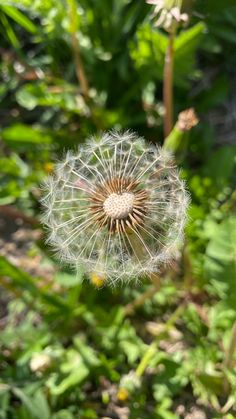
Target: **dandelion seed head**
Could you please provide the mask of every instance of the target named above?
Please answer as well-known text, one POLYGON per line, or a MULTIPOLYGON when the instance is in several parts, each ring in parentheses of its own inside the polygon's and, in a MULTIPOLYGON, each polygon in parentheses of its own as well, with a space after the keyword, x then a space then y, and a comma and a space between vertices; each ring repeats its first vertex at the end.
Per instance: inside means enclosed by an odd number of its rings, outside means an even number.
POLYGON ((182 239, 189 199, 182 180, 170 154, 161 148, 147 145, 144 140, 129 132, 110 132, 97 137, 90 138, 76 153, 68 152, 63 161, 56 164, 54 175, 49 177, 44 186, 45 191, 42 203, 45 207, 43 221, 48 229, 48 240, 60 259, 78 269, 82 268, 90 278, 101 278, 108 284, 137 280, 151 272, 158 272, 161 265, 170 261, 176 254, 176 250, 182 239))

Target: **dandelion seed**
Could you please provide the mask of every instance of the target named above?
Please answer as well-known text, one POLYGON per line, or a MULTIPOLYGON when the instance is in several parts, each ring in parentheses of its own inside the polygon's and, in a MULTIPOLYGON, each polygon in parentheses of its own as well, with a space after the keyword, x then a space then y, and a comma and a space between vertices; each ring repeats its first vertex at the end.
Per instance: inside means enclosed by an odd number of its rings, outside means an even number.
POLYGON ((44 221, 49 231, 49 242, 57 252, 60 258, 76 268, 82 268, 91 279, 102 278, 106 283, 113 284, 120 280, 126 282, 131 279, 137 279, 151 272, 157 272, 162 264, 170 261, 175 256, 177 247, 181 241, 186 218, 186 211, 189 199, 183 182, 180 178, 171 156, 164 150, 155 146, 147 146, 143 139, 130 132, 122 133, 112 132, 97 138, 92 138, 75 154, 67 153, 65 160, 55 166, 55 175, 49 177, 45 184, 45 195, 42 201, 45 208, 44 221))

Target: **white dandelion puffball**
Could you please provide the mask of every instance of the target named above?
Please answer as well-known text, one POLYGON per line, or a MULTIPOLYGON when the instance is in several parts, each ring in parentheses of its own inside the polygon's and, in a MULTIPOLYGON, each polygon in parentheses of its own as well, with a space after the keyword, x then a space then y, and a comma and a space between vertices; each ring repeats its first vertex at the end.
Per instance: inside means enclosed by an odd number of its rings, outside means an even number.
POLYGON ((186 211, 189 199, 183 182, 180 178, 171 155, 164 150, 153 145, 146 145, 143 139, 130 132, 121 133, 111 132, 89 139, 75 154, 68 152, 64 160, 56 165, 55 172, 45 183, 45 195, 42 201, 45 208, 44 222, 49 230, 49 242, 57 252, 61 259, 76 268, 82 269, 90 278, 95 273, 110 285, 122 280, 136 279, 149 273, 157 272, 162 264, 171 260, 176 255, 176 247, 181 241, 186 218, 186 211))

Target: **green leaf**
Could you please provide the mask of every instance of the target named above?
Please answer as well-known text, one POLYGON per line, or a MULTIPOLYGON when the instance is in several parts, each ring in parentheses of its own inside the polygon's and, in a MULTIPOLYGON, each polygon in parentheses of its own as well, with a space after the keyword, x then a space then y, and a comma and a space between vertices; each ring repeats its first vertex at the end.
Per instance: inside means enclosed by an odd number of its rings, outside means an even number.
MULTIPOLYGON (((145 71, 144 75, 147 80, 151 78, 158 78, 161 82, 163 79, 163 71, 165 55, 168 43, 168 37, 158 30, 153 30, 151 26, 147 24, 143 24, 137 31, 137 39, 136 43, 132 42, 130 44, 130 52, 133 59, 138 70, 145 71)), ((202 39, 205 29, 205 25, 201 22, 188 29, 183 31, 175 38, 174 45, 174 83, 179 86, 183 87, 187 87, 195 66, 195 58, 196 50, 202 39)))
POLYGON ((101 363, 95 350, 84 343, 79 337, 75 337, 74 340, 75 347, 77 348, 84 362, 84 364, 90 368, 99 366, 101 363))
POLYGON ((10 407, 10 397, 9 392, 8 394, 0 395, 0 415, 1 419, 7 419, 7 411, 9 411, 10 407))
POLYGON ((236 274, 236 216, 232 216, 220 223, 222 224, 217 225, 213 233, 206 250, 205 264, 204 268, 206 277, 211 282, 213 287, 217 282, 223 286, 225 298, 233 305, 231 306, 235 308, 236 294, 236 280, 235 282, 236 274))
POLYGON ((201 22, 200 22, 189 29, 182 31, 181 32, 174 42, 174 64, 175 68, 174 77, 177 85, 186 85, 184 78, 190 79, 194 74, 195 62, 195 57, 197 48, 202 40, 205 29, 205 25, 201 22))
POLYGON ((54 395, 59 396, 72 387, 77 386, 83 382, 88 375, 89 374, 89 370, 84 364, 81 359, 81 361, 77 363, 74 366, 74 371, 72 372, 57 385, 53 387, 52 386, 51 393, 54 395))
POLYGON ((29 32, 33 34, 37 33, 37 28, 33 23, 33 22, 28 19, 24 14, 14 7, 13 6, 5 5, 1 5, 1 9, 18 24, 21 26, 29 32))
POLYGON ((221 395, 223 390, 222 375, 221 373, 210 374, 204 373, 202 373, 198 375, 198 378, 204 388, 208 391, 214 395, 221 395))
POLYGON ((82 270, 81 271, 73 274, 67 272, 61 271, 57 272, 54 278, 55 281, 61 285, 66 288, 70 288, 82 283, 83 277, 84 274, 82 270))
POLYGON ((7 18, 5 15, 0 13, 0 18, 4 31, 13 47, 18 50, 20 49, 20 44, 18 39, 7 18))
POLYGON ((12 387, 12 391, 17 398, 19 398, 28 411, 32 416, 32 419, 49 419, 50 417, 50 413, 47 401, 41 390, 38 390, 34 396, 29 396, 26 392, 26 391, 21 389, 17 387, 12 387))
POLYGON ((74 419, 74 415, 67 410, 60 410, 60 411, 54 414, 53 414, 51 418, 54 419, 74 419))
POLYGON ((218 188, 221 188, 226 185, 234 173, 234 170, 236 166, 236 146, 232 145, 227 145, 220 148, 211 154, 211 155, 204 170, 204 174, 205 174, 213 179, 218 188))
POLYGON ((155 414, 156 414, 155 418, 158 419, 178 419, 178 416, 171 412, 171 408, 173 403, 171 399, 167 397, 163 397, 163 399, 158 404, 155 409, 155 414))
POLYGON ((40 418, 46 419, 50 419, 51 418, 50 409, 46 398, 42 390, 43 389, 38 389, 34 395, 34 396, 33 400, 36 407, 40 413, 40 418))
POLYGON ((3 140, 7 143, 12 146, 24 144, 49 144, 52 140, 50 136, 42 130, 38 128, 34 128, 30 126, 20 123, 16 123, 7 128, 3 129, 1 135, 3 140))
POLYGON ((86 115, 88 111, 84 100, 82 96, 78 94, 78 92, 73 85, 65 84, 58 83, 58 85, 52 86, 48 86, 43 82, 38 82, 36 83, 30 83, 26 84, 21 88, 17 91, 16 96, 17 102, 23 107, 29 110, 32 110, 36 108, 36 106, 57 107, 80 114, 86 115))

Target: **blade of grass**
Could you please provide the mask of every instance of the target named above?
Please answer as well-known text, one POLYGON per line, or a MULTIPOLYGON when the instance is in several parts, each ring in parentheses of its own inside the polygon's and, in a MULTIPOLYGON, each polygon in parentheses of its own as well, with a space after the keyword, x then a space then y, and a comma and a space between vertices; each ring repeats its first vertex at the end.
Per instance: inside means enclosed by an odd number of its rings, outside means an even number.
POLYGON ((12 6, 6 5, 2 5, 1 8, 5 14, 9 16, 12 19, 18 24, 22 27, 29 32, 33 34, 36 34, 38 30, 36 25, 27 17, 21 12, 19 10, 12 6))
POLYGON ((0 13, 0 19, 4 30, 6 35, 10 42, 13 47, 17 50, 21 49, 20 48, 20 44, 18 39, 7 18, 5 14, 4 13, 0 13))

